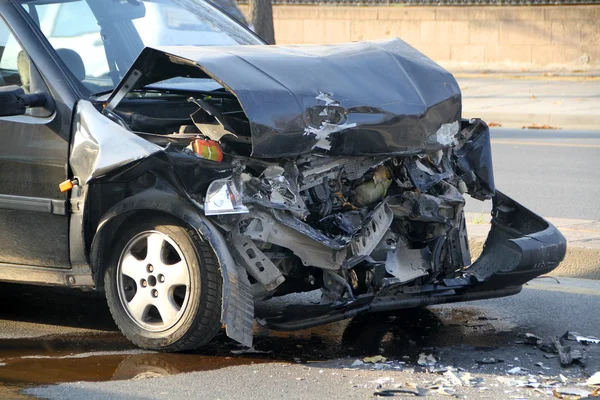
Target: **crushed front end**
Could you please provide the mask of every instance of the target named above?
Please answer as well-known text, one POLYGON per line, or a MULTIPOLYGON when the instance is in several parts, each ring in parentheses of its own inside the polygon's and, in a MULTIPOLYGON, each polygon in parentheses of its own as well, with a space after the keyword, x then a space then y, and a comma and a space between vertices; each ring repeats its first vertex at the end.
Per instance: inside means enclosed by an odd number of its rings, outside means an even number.
POLYGON ((252 294, 245 297, 223 292, 223 323, 228 326, 228 334, 245 344, 251 343, 252 295, 254 302, 297 292, 320 290, 322 302, 314 306, 291 306, 280 316, 260 316, 259 321, 272 329, 297 329, 335 321, 363 313, 503 296, 519 293, 522 283, 556 268, 566 253, 566 240, 551 224, 495 189, 488 127, 482 120, 461 120, 461 92, 452 75, 400 40, 316 47, 239 46, 234 48, 173 48, 168 51, 145 49, 109 100, 102 104, 102 114, 160 149, 125 172, 139 183, 127 183, 127 191, 171 191, 194 207, 204 221, 200 232, 217 249, 224 278, 235 264, 249 279, 237 275, 231 286, 252 294), (492 227, 480 258, 472 263, 464 213, 465 193, 479 200, 493 200, 492 227), (247 328, 241 340, 229 333, 229 327, 244 319, 247 328), (237 315, 226 307, 246 310, 237 315))
POLYGON ((390 310, 451 302, 506 296, 518 293, 522 284, 555 268, 565 255, 566 242, 560 232, 546 221, 495 189, 491 164, 490 132, 481 120, 463 121, 454 143, 434 153, 400 157, 334 157, 316 154, 267 164, 248 158, 238 165, 230 179, 212 184, 220 188, 229 185, 228 191, 208 191, 204 210, 210 215, 215 202, 238 199, 229 203, 228 212, 235 212, 236 205, 240 214, 214 213, 217 224, 227 232, 233 255, 250 275, 256 300, 317 289, 322 291, 321 304, 316 306, 291 306, 282 315, 260 318, 271 329, 299 329, 343 319, 360 313, 390 310), (481 257, 472 263, 465 220, 463 193, 481 200, 493 199, 492 227, 481 257))

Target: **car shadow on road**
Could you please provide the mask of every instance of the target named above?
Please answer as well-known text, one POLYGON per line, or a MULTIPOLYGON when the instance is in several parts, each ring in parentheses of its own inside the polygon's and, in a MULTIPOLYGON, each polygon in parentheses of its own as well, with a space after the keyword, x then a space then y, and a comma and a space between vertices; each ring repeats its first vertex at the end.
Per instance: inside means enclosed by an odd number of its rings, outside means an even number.
POLYGON ((103 293, 99 292, 84 292, 77 289, 1 283, 0 288, 0 300, 5 306, 0 309, 0 320, 27 322, 39 324, 56 325, 68 327, 108 331, 114 331, 118 330, 111 317, 103 293))

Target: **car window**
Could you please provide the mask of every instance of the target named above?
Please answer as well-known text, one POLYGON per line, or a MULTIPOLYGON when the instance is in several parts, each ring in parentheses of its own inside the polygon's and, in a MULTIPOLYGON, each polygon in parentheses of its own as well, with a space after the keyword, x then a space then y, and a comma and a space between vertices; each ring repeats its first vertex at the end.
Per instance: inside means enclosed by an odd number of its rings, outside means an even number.
POLYGON ((77 79, 92 93, 98 93, 113 89, 124 75, 144 47, 189 46, 259 45, 263 43, 248 30, 232 20, 206 1, 200 0, 19 0, 24 9, 31 14, 33 21, 39 21, 41 31, 77 79))
POLYGON ((88 34, 91 34, 100 40, 100 26, 97 24, 90 24, 90 18, 94 18, 90 8, 84 1, 75 1, 77 2, 64 3, 59 5, 57 13, 53 23, 51 36, 56 38, 63 37, 77 37, 88 34))
MULTIPOLYGON (((18 62, 19 55, 23 50, 12 33, 6 25, 4 21, 0 20, 0 71, 1 77, 0 86, 7 86, 12 85, 23 86, 24 83, 19 75, 18 62)), ((28 81, 28 77, 24 77, 23 81, 28 81)), ((22 70, 22 72, 26 72, 29 76, 29 71, 22 70)), ((25 64, 22 64, 22 68, 24 68, 25 64)))
POLYGON ((103 90, 102 82, 109 79, 109 68, 100 27, 94 15, 87 2, 83 0, 57 3, 40 2, 40 4, 33 3, 29 4, 29 8, 35 7, 41 30, 60 57, 76 78, 89 90, 93 92, 103 90))

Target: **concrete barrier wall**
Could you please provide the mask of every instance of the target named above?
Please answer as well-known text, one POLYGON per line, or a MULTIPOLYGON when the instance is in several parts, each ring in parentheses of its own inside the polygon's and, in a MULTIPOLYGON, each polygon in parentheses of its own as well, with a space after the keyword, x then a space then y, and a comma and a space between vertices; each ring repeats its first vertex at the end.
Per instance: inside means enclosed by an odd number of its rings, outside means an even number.
POLYGON ((276 40, 278 44, 298 44, 331 43, 399 37, 442 64, 459 69, 529 69, 533 70, 580 69, 600 68, 600 5, 580 6, 530 6, 499 7, 489 6, 461 7, 366 6, 287 5, 275 5, 274 16, 276 40))

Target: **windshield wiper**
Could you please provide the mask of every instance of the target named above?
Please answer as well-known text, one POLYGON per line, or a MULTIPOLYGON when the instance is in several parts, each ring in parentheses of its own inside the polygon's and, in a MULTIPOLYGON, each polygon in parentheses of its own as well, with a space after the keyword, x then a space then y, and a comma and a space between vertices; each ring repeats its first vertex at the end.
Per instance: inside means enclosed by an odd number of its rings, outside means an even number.
POLYGON ((95 97, 99 97, 112 93, 114 91, 114 87, 113 89, 106 90, 98 92, 93 93, 89 96, 95 97))

